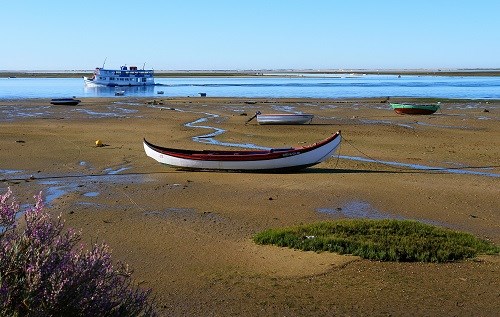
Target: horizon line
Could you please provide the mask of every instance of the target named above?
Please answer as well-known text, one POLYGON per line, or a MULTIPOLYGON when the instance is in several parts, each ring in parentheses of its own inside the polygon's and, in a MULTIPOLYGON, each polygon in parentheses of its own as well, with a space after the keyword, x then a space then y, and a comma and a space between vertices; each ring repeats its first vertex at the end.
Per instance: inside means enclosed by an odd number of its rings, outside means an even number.
MULTIPOLYGON (((157 72, 231 72, 235 73, 250 72, 312 72, 316 73, 345 72, 412 72, 452 72, 461 71, 465 72, 472 71, 480 71, 489 72, 500 71, 500 68, 494 67, 482 67, 478 68, 327 68, 323 69, 303 68, 279 68, 273 69, 269 68, 257 69, 156 69, 157 72)), ((45 72, 83 72, 94 71, 95 67, 91 69, 0 69, 0 73, 15 72, 32 72, 36 73, 45 72)))

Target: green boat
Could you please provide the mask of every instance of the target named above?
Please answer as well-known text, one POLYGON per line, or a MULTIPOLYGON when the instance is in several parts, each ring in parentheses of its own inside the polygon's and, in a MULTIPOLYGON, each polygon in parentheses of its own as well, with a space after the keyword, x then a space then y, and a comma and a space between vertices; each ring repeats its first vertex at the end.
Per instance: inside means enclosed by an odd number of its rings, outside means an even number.
POLYGON ((439 103, 437 104, 408 104, 394 103, 390 103, 391 107, 393 108, 395 112, 399 114, 420 115, 427 115, 435 113, 440 107, 439 103))

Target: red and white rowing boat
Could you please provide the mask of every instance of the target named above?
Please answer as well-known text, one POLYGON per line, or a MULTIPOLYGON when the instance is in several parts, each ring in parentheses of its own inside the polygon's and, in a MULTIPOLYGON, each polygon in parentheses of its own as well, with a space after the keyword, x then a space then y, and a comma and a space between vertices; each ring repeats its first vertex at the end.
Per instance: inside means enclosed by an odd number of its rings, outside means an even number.
POLYGON ((315 165, 325 160, 335 153, 341 142, 341 133, 339 131, 326 139, 308 146, 299 147, 281 148, 266 150, 198 150, 175 149, 163 147, 152 144, 144 139, 143 143, 146 154, 150 157, 161 163, 183 169, 216 170, 245 171, 279 171, 296 170, 315 165))

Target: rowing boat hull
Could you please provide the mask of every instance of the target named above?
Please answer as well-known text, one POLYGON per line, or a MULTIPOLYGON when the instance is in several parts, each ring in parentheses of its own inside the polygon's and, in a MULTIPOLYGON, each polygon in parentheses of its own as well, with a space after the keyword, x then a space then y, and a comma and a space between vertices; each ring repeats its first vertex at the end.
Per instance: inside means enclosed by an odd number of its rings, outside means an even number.
POLYGON ((429 115, 434 113, 439 109, 439 105, 435 105, 431 104, 427 105, 409 104, 391 104, 391 106, 395 112, 399 114, 418 115, 429 115))
POLYGON ((335 153, 341 142, 340 131, 330 137, 322 141, 309 146, 295 148, 263 150, 255 151, 250 150, 234 151, 195 151, 165 148, 154 145, 144 140, 144 148, 147 155, 152 158, 161 163, 183 169, 206 170, 256 171, 275 171, 296 170, 315 165, 325 160, 335 153))
POLYGON ((269 124, 282 124, 284 125, 289 124, 293 125, 294 124, 304 124, 310 122, 313 118, 314 115, 310 114, 257 114, 257 122, 262 125, 269 124))

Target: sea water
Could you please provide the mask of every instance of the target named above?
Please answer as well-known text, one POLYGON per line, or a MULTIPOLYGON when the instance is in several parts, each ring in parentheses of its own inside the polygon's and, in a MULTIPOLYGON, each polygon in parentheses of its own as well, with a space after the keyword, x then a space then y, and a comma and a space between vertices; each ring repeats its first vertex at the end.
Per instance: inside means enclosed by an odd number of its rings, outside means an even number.
POLYGON ((280 77, 272 76, 246 77, 194 77, 172 78, 156 78, 156 86, 140 87, 86 87, 81 78, 0 78, 0 99, 4 99, 86 97, 114 97, 117 90, 123 90, 125 96, 148 97, 158 96, 165 97, 199 97, 201 92, 210 97, 280 98, 351 98, 374 97, 420 97, 462 99, 500 99, 500 77, 474 76, 428 76, 404 75, 400 77, 395 75, 361 75, 355 76, 308 77, 280 77), (159 95, 160 90, 165 94, 159 95))

